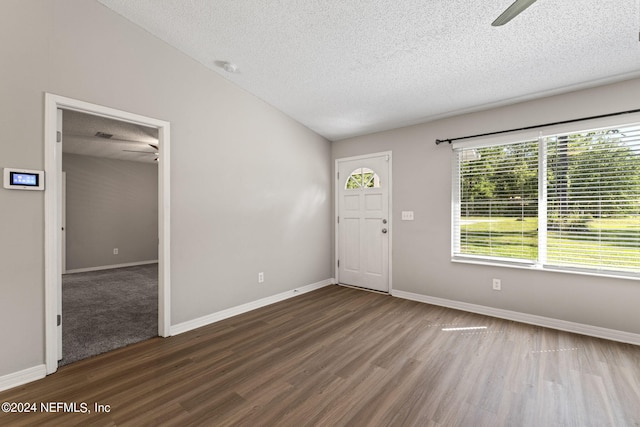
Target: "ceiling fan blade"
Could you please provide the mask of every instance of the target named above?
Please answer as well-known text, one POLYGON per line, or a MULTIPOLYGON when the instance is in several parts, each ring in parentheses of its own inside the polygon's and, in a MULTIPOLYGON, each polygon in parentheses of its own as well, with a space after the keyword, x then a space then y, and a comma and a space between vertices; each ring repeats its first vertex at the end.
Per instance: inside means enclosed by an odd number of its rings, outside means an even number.
POLYGON ((144 143, 145 141, 136 140, 113 137, 114 138, 108 139, 111 141, 123 142, 140 143, 144 143))
POLYGON ((130 152, 141 153, 148 154, 157 155, 158 153, 146 151, 138 150, 129 150, 125 149, 121 151, 130 152))
MULTIPOLYGON (((120 138, 116 137, 113 137, 108 139, 104 138, 106 141, 112 141, 118 143, 122 142, 123 143, 130 143, 143 144, 147 142, 145 141, 136 140, 120 138)), ((153 144, 147 143, 148 145, 152 145, 153 144)))
POLYGON ((81 134, 65 133, 65 137, 69 137, 80 138, 85 140, 96 141, 107 141, 129 143, 143 144, 149 142, 144 141, 120 138, 112 136, 107 136, 111 134, 106 134, 102 132, 99 132, 95 135, 87 135, 81 134))
MULTIPOLYGON (((113 141, 126 142, 141 143, 145 141, 134 140, 122 138, 114 137, 114 135, 106 132, 105 132, 100 131, 96 132, 95 137, 113 141)), ((153 144, 149 143, 148 145, 149 145, 157 149, 157 148, 158 147, 153 144)))
POLYGON ((517 0, 507 8, 491 25, 494 26, 502 26, 510 21, 534 3, 537 0, 517 0))

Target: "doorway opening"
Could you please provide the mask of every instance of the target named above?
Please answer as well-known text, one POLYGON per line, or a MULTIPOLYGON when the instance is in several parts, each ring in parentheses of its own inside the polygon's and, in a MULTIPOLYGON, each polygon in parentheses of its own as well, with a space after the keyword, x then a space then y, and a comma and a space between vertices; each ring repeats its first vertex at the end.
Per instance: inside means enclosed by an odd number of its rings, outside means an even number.
MULTIPOLYGON (((157 186, 156 204, 157 231, 157 335, 165 337, 170 334, 170 283, 169 242, 170 234, 169 187, 170 161, 169 156, 170 130, 168 122, 52 94, 45 94, 45 170, 47 182, 45 194, 45 351, 47 374, 55 372, 63 355, 62 332, 64 325, 64 316, 62 304, 62 272, 73 262, 87 262, 87 259, 73 261, 63 255, 63 244, 68 244, 67 236, 63 231, 63 175, 62 170, 63 148, 63 111, 73 114, 81 113, 97 120, 102 119, 151 130, 157 134, 157 142, 153 150, 143 149, 130 151, 149 151, 153 162, 157 151, 158 156, 156 178, 157 186)), ((107 263, 106 267, 135 267, 125 262, 121 263, 107 263)), ((119 248, 115 246, 112 250, 112 256, 120 255, 119 248)), ((106 151, 115 147, 105 144, 101 144, 106 151)), ((97 138, 105 139, 104 135, 93 135, 97 138)), ((79 264, 75 264, 77 270, 82 270, 79 264)), ((71 252, 65 249, 64 253, 68 256, 71 252)), ((87 184, 100 185, 99 181, 87 184)), ((121 152, 125 145, 118 147, 121 152)))
POLYGON ((158 328, 158 170, 159 149, 157 129, 70 110, 60 110, 62 117, 62 217, 61 238, 62 300, 62 357, 58 366, 63 366, 83 359, 157 336, 158 328))

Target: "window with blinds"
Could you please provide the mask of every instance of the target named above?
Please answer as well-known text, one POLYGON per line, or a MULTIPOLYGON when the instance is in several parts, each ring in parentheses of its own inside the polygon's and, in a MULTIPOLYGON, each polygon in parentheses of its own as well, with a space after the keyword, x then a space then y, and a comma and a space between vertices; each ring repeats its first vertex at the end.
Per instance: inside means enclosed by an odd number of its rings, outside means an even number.
POLYGON ((549 135, 531 140, 495 144, 454 147, 453 226, 453 258, 474 258, 502 262, 531 264, 546 268, 612 272, 635 275, 640 274, 640 124, 549 135))

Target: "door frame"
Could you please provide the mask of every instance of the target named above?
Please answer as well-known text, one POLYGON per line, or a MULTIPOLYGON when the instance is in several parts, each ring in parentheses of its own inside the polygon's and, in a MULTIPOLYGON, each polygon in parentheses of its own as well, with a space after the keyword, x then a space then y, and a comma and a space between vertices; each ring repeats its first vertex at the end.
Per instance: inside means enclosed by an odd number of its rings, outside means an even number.
POLYGON ((60 254, 61 268, 61 274, 66 274, 66 172, 62 171, 61 174, 61 250, 60 254))
POLYGON ((159 144, 158 185, 158 235, 159 239, 158 254, 158 335, 164 337, 170 336, 170 308, 171 304, 170 269, 170 123, 160 120, 45 92, 44 148, 46 187, 44 197, 45 219, 45 304, 44 308, 45 342, 45 362, 47 374, 55 372, 58 367, 58 329, 57 322, 59 294, 59 285, 61 281, 61 193, 62 177, 61 162, 62 152, 57 149, 57 113, 58 109, 75 111, 155 128, 158 130, 159 144))
POLYGON ((339 255, 339 243, 340 239, 338 222, 339 210, 339 201, 340 179, 338 175, 339 167, 339 162, 351 161, 379 157, 388 156, 388 212, 389 229, 388 238, 388 255, 387 259, 388 265, 388 282, 389 286, 388 293, 391 294, 393 289, 392 282, 392 247, 393 225, 392 210, 393 212, 392 195, 392 151, 386 151, 335 159, 334 167, 334 175, 336 178, 334 188, 334 243, 334 275, 337 283, 340 283, 338 263, 339 255))

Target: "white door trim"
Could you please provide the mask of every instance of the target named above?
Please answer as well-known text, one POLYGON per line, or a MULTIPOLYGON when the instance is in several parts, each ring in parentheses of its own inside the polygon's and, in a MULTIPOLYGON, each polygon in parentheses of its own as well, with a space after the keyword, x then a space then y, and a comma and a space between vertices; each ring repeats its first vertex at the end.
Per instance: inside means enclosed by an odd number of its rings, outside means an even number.
POLYGON ((45 193, 45 348, 45 360, 47 375, 57 371, 58 359, 57 319, 58 311, 58 284, 61 279, 61 262, 60 258, 61 232, 60 188, 61 182, 60 153, 57 149, 57 109, 63 109, 76 111, 156 128, 159 136, 158 197, 159 208, 158 212, 159 234, 158 260, 159 264, 158 279, 158 294, 159 308, 158 335, 165 337, 170 335, 170 176, 170 122, 163 121, 78 100, 47 93, 45 93, 45 109, 44 144, 46 188, 45 193))
POLYGON ((388 156, 389 160, 388 165, 389 180, 388 184, 389 210, 389 215, 388 219, 389 223, 388 252, 388 278, 389 288, 388 292, 390 295, 393 289, 392 282, 392 249, 393 221, 392 214, 393 210, 392 197, 392 151, 381 152, 342 158, 336 159, 334 166, 334 175, 335 179, 334 190, 334 227, 335 231, 334 236, 334 273, 337 283, 340 283, 338 263, 339 255, 339 229, 337 221, 339 214, 339 201, 340 179, 338 178, 339 162, 358 160, 376 157, 388 156))
POLYGON ((61 252, 60 256, 61 260, 61 274, 67 274, 66 265, 66 172, 62 171, 61 182, 61 192, 62 196, 61 199, 62 204, 61 209, 61 252))

